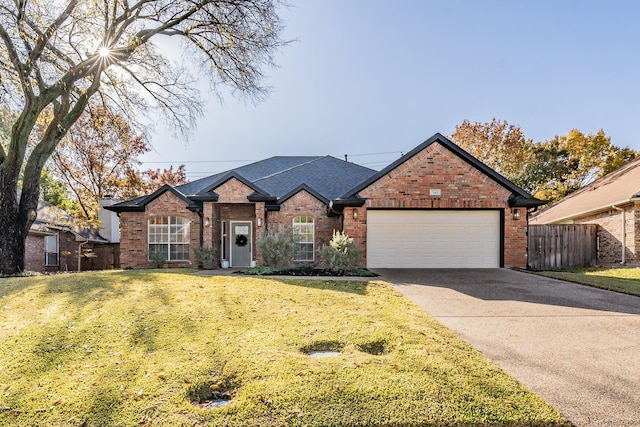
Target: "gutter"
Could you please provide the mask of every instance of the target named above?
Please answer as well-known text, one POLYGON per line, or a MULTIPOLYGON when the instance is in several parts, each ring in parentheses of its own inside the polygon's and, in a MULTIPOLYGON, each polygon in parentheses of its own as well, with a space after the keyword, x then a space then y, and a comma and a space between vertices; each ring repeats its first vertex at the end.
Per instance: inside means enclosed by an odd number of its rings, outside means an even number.
MULTIPOLYGON (((634 196, 628 199, 623 200, 616 202, 592 208, 568 215, 547 221, 537 223, 541 225, 550 224, 556 224, 566 220, 576 218, 590 214, 593 214, 610 209, 614 206, 617 206, 628 203, 636 202, 640 201, 640 197, 634 195, 634 196)), ((546 210, 541 211, 539 215, 532 219, 534 221, 546 211, 546 210)), ((552 207, 547 208, 551 209, 552 207)))
POLYGON ((622 222, 621 231, 621 242, 622 246, 621 251, 621 263, 623 266, 626 262, 626 213, 624 209, 619 207, 615 205, 611 205, 611 208, 618 211, 621 211, 621 218, 622 222))

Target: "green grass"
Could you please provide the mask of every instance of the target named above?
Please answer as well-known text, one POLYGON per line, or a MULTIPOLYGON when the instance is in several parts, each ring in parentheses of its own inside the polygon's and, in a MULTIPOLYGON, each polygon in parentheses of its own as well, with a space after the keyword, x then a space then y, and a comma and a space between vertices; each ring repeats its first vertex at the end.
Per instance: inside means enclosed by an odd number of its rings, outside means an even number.
POLYGON ((560 414, 386 284, 379 281, 278 280, 250 277, 201 277, 187 270, 145 270, 0 279, 0 424, 10 426, 290 426, 297 426, 566 425, 560 414), (217 397, 232 397, 232 403, 223 409, 200 409, 198 402, 217 397), (340 349, 339 357, 313 359, 303 352, 320 349, 340 349))
POLYGON ((589 268, 564 271, 554 271, 534 272, 535 274, 577 283, 599 288, 637 296, 640 296, 640 268, 589 268))

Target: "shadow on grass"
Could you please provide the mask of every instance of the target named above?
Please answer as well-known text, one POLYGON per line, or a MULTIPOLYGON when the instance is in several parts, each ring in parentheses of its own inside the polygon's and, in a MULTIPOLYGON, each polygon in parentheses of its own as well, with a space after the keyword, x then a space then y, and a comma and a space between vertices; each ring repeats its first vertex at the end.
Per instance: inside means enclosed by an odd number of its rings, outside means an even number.
MULTIPOLYGON (((45 285, 42 295, 68 294, 75 302, 82 304, 100 298, 120 298, 128 291, 128 285, 143 280, 147 282, 160 281, 162 277, 168 274, 183 275, 190 274, 192 269, 145 269, 143 270, 115 270, 75 273, 63 273, 51 275, 9 278, 0 279, 0 297, 8 296, 29 288, 45 285)), ((163 303, 168 304, 171 300, 160 290, 150 291, 150 296, 159 297, 163 303)))
POLYGON ((347 278, 334 279, 302 278, 291 278, 250 276, 235 276, 235 277, 255 280, 268 281, 276 281, 287 285, 291 285, 320 290, 325 290, 350 293, 361 295, 366 295, 369 284, 369 280, 350 280, 347 278))

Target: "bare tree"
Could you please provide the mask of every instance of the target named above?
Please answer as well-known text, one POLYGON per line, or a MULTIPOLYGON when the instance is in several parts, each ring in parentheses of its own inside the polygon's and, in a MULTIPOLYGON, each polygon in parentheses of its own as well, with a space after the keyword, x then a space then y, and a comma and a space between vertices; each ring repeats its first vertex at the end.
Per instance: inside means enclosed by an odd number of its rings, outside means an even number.
POLYGON ((3 0, 0 4, 0 103, 7 105, 17 118, 13 121, 10 138, 0 146, 0 273, 14 274, 24 270, 24 245, 29 228, 36 218, 40 174, 45 163, 61 140, 84 111, 89 101, 103 105, 131 119, 142 113, 161 114, 179 132, 187 131, 202 111, 192 71, 208 77, 214 92, 221 84, 255 99, 266 92, 260 84, 265 65, 273 65, 273 54, 283 43, 280 38, 281 23, 277 13, 278 0, 3 0), (154 42, 164 36, 181 40, 189 69, 171 61, 154 42), (36 139, 34 127, 48 109, 54 111, 45 122, 44 130, 36 139), (18 180, 21 170, 24 176, 20 201, 17 196, 18 180), (34 138, 33 149, 27 150, 29 138, 34 138))

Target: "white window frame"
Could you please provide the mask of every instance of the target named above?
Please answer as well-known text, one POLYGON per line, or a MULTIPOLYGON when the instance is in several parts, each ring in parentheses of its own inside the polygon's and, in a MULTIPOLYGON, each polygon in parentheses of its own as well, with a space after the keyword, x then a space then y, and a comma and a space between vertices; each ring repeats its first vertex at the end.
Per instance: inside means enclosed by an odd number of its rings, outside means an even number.
POLYGON ((300 215, 293 218, 292 226, 293 230, 293 234, 299 238, 298 243, 298 249, 294 257, 294 261, 314 261, 315 257, 315 221, 313 217, 306 215, 300 215), (307 250, 302 250, 302 245, 308 246, 311 245, 311 251, 307 250))
POLYGON ((148 258, 151 262, 152 244, 155 247, 162 246, 166 246, 166 249, 161 250, 161 253, 166 254, 165 262, 181 262, 190 261, 190 225, 191 221, 187 218, 179 216, 156 216, 148 219, 147 225, 148 237, 147 250, 148 248, 148 258), (182 247, 180 251, 178 246, 182 247), (186 245, 186 250, 183 249, 186 245))
POLYGON ((44 240, 45 266, 59 266, 59 245, 58 234, 53 235, 48 235, 44 236, 44 240), (55 254, 55 259, 53 263, 52 257, 53 259, 53 254, 55 254), (50 245, 54 245, 53 247, 50 245))

